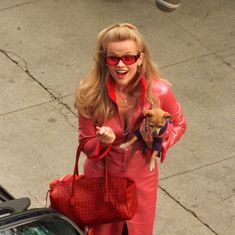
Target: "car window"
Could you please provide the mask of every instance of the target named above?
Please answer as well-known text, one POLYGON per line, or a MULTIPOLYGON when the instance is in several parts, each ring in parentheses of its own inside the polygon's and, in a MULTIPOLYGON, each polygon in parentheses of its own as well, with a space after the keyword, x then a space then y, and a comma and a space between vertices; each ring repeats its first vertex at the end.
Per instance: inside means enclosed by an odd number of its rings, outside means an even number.
POLYGON ((0 230, 0 235, 83 235, 75 229, 70 223, 64 220, 58 219, 52 219, 48 220, 48 219, 45 221, 41 220, 21 225, 17 225, 11 228, 3 229, 5 230, 0 230))

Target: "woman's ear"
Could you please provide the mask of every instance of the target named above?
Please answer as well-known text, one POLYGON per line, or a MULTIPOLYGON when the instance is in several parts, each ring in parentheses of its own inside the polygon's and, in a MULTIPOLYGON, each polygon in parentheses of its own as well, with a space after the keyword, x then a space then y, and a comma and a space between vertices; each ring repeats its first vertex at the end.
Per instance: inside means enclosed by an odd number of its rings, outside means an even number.
POLYGON ((174 117, 170 114, 171 113, 166 112, 165 111, 163 116, 165 119, 169 118, 170 119, 174 117))
POLYGON ((138 61, 138 66, 141 66, 143 62, 144 58, 144 53, 142 53, 144 52, 140 53, 139 62, 138 61))
POLYGON ((149 117, 153 116, 153 111, 151 110, 143 110, 143 112, 142 112, 145 117, 149 117))

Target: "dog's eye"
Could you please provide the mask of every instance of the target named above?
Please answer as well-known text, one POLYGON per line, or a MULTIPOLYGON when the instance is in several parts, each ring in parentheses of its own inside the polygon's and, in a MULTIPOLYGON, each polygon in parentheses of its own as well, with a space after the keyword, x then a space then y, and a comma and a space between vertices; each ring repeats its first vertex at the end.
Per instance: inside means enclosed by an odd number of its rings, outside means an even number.
POLYGON ((149 124, 150 127, 156 127, 152 124, 149 124))

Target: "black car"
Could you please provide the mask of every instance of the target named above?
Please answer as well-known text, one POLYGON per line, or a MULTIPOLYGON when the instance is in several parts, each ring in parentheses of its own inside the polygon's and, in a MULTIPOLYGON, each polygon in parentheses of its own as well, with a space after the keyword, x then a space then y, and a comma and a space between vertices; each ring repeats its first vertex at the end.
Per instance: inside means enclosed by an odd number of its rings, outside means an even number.
POLYGON ((63 214, 59 213, 53 209, 47 208, 42 208, 28 209, 30 205, 30 198, 22 198, 16 199, 5 189, 0 185, 0 235, 84 235, 81 229, 77 227, 75 223, 65 216, 63 214))

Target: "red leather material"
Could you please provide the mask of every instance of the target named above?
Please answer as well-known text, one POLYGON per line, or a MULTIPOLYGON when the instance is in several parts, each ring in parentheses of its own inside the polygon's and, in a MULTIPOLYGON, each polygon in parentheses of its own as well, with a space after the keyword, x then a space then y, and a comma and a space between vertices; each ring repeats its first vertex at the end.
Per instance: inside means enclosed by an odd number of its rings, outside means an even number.
POLYGON ((185 132, 187 125, 186 121, 181 109, 181 106, 177 100, 169 86, 165 81, 161 80, 155 84, 153 88, 153 92, 158 95, 160 106, 163 110, 170 113, 173 117, 171 121, 172 121, 165 132, 165 135, 169 138, 165 138, 163 142, 162 156, 161 161, 162 163, 165 159, 167 150, 177 142, 185 132))
POLYGON ((51 207, 62 213, 73 220, 78 226, 93 225, 108 223, 116 221, 132 219, 136 211, 136 207, 135 196, 133 199, 133 192, 135 192, 135 183, 130 179, 119 177, 109 177, 109 193, 105 199, 105 185, 104 181, 101 177, 93 178, 82 177, 82 178, 76 180, 74 192, 72 198, 70 195, 72 184, 72 179, 66 183, 56 182, 50 184, 51 192, 50 191, 51 207))
POLYGON ((135 215, 137 208, 136 185, 132 179, 125 177, 121 177, 109 176, 107 171, 108 163, 107 157, 105 160, 105 173, 103 177, 87 177, 79 174, 78 167, 79 156, 82 148, 80 145, 77 152, 77 156, 74 169, 74 174, 67 175, 50 183, 50 195, 51 207, 57 210, 73 220, 79 226, 96 225, 119 221, 129 220, 135 215))
MULTIPOLYGON (((186 129, 187 124, 184 116, 181 109, 181 106, 174 95, 169 85, 166 81, 162 80, 156 80, 153 84, 153 93, 159 101, 161 107, 164 111, 168 112, 173 116, 172 121, 165 132, 164 136, 168 136, 168 138, 165 138, 163 143, 162 156, 161 162, 165 161, 167 150, 179 140, 184 133, 186 129)), ((87 143, 84 150, 89 158, 98 160, 105 156, 109 151, 111 146, 109 146, 105 149, 102 149, 102 146, 95 137, 88 142, 90 143, 87 143), (96 148, 92 148, 92 146, 96 146, 96 148)), ((112 148, 122 142, 123 136, 123 128, 122 123, 119 116, 118 116, 107 121, 108 123, 102 124, 110 127, 116 131, 115 133, 117 137, 116 141, 112 144, 112 148)), ((96 131, 95 127, 91 121, 79 115, 79 127, 80 139, 89 136, 94 135, 96 131)), ((133 126, 129 127, 130 131, 129 139, 134 135, 133 130, 137 130, 141 122, 140 118, 143 108, 147 109, 152 107, 147 102, 142 100, 144 103, 144 105, 139 105, 135 113, 133 113, 133 120, 132 122, 133 126)), ((110 98, 115 101, 116 96, 114 94, 114 90, 115 88, 112 82, 109 82, 108 88, 112 90, 109 91, 110 98)), ((146 86, 142 85, 143 89, 142 93, 145 93, 146 86)), ((141 80, 143 84, 144 82, 144 77, 141 80)))
MULTIPOLYGON (((130 235, 146 234, 151 235, 155 217, 156 201, 157 183, 158 171, 157 167, 150 173, 147 161, 147 153, 144 152, 145 144, 143 141, 136 141, 130 148, 123 150, 118 146, 125 141, 123 134, 124 128, 119 114, 104 123, 103 126, 108 126, 112 128, 116 136, 115 141, 109 146, 103 149, 96 137, 89 140, 84 147, 84 152, 88 157, 85 162, 84 167, 84 174, 90 177, 98 177, 102 175, 103 169, 103 165, 102 161, 94 159, 102 159, 105 153, 109 160, 109 166, 108 170, 110 175, 130 177, 136 182, 138 201, 138 208, 136 214, 131 220, 127 221, 128 230, 130 235), (97 145, 97 149, 93 147, 97 145)), ((168 136, 163 142, 161 162, 165 161, 167 150, 178 141, 185 131, 186 127, 186 121, 183 115, 180 104, 177 101, 170 87, 166 81, 162 80, 156 80, 153 84, 153 93, 159 101, 161 108, 173 115, 172 122, 168 126, 165 136, 168 136)), ((143 118, 142 113, 143 109, 151 108, 151 105, 144 99, 139 102, 139 103, 132 117, 132 124, 129 128, 128 140, 134 136, 134 131, 138 130, 143 118)), ((79 116, 79 139, 83 139, 96 133, 95 125, 88 119, 80 115, 79 116)), ((95 235, 107 234, 120 235, 123 226, 123 222, 114 223, 94 227, 95 235)), ((113 85, 108 85, 109 93, 112 99, 115 103, 115 94, 113 85)), ((142 97, 144 97, 146 90, 145 79, 141 77, 142 97)), ((96 125, 101 126, 98 122, 96 125)))

